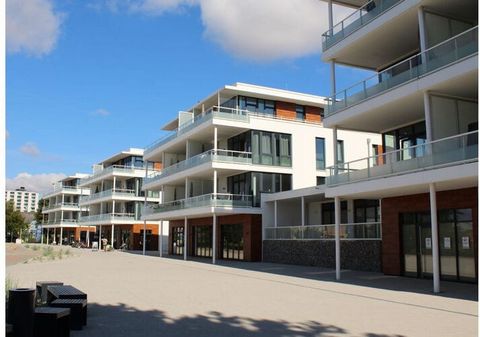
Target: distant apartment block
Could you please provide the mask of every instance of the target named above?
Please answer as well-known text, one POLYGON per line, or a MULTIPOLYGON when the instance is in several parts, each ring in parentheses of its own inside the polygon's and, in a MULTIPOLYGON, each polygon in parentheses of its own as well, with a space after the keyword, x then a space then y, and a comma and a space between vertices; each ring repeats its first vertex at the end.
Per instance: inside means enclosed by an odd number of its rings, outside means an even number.
POLYGON ((95 228, 86 226, 81 226, 80 222, 80 218, 88 213, 88 207, 80 206, 80 197, 90 195, 90 190, 87 188, 80 188, 79 183, 80 179, 87 177, 87 174, 76 173, 61 180, 54 184, 52 191, 43 196, 43 206, 42 211, 44 218, 42 225, 42 243, 50 244, 51 243, 62 245, 63 244, 69 244, 74 241, 79 241, 88 244, 92 238, 95 228))
MULTIPOLYGON (((144 205, 155 205, 161 201, 161 192, 148 192, 146 197, 142 187, 147 166, 152 173, 160 168, 158 163, 147 162, 143 160, 144 149, 131 148, 114 155, 93 166, 93 173, 87 177, 82 178, 79 182, 79 187, 89 189, 91 194, 82 196, 79 201, 79 207, 88 207, 89 211, 87 215, 82 216, 79 220, 80 225, 95 227, 95 235, 92 240, 96 242, 106 239, 109 245, 116 249, 142 250, 145 234, 145 250, 157 250, 161 244, 160 240, 164 236, 160 232, 161 223, 154 221, 150 221, 145 225, 141 218, 144 205)), ((168 229, 168 223, 164 226, 166 234, 168 229)))
POLYGON ((39 193, 26 190, 24 186, 14 190, 5 190, 5 198, 7 202, 13 201, 14 209, 23 212, 36 212, 38 208, 39 198, 39 193))
POLYGON ((225 86, 188 109, 179 113, 177 117, 162 128, 169 132, 165 137, 155 142, 144 151, 144 161, 161 163, 162 170, 148 173, 142 189, 150 191, 162 191, 163 199, 160 204, 149 206, 143 217, 150 221, 170 221, 168 249, 170 254, 183 256, 185 260, 191 256, 233 260, 258 261, 262 259, 262 218, 261 195, 324 184, 328 176, 327 167, 334 164, 332 147, 336 141, 337 162, 354 160, 368 155, 368 144, 381 145, 381 137, 377 134, 338 130, 337 139, 333 139, 333 131, 323 127, 323 118, 326 101, 323 97, 295 92, 241 83, 225 86))

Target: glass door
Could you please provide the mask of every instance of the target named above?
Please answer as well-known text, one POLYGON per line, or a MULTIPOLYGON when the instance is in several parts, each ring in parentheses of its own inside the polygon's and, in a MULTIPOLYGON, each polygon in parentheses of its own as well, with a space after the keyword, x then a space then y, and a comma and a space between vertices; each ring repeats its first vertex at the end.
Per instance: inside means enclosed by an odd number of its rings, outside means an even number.
POLYGON ((212 257, 212 226, 208 225, 206 226, 194 226, 194 248, 195 256, 206 257, 212 257))
POLYGON ((418 268, 417 245, 418 245, 417 238, 417 231, 415 219, 415 214, 402 214, 402 237, 403 259, 403 269, 404 275, 409 276, 418 277, 418 268))
POLYGON ((475 263, 475 257, 473 243, 473 230, 471 222, 461 222, 457 224, 457 234, 458 256, 458 264, 459 280, 472 281, 476 280, 475 263))
POLYGON ((432 277, 433 273, 432 252, 432 240, 430 218, 428 214, 418 214, 418 225, 420 242, 419 243, 420 270, 421 277, 432 277))
POLYGON ((235 224, 231 225, 222 225, 221 228, 222 255, 224 259, 244 260, 244 253, 243 248, 244 244, 243 235, 243 224, 235 224))

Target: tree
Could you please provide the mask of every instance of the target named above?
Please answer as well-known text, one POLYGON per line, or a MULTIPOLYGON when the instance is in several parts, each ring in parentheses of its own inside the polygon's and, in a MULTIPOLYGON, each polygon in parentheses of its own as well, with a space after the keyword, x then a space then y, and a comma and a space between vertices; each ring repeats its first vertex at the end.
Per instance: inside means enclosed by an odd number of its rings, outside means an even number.
POLYGON ((42 223, 43 221, 43 215, 42 213, 44 205, 44 199, 40 199, 38 204, 38 208, 35 214, 35 216, 34 221, 35 219, 37 223, 42 223))
POLYGON ((14 204, 12 200, 6 203, 6 209, 6 237, 10 236, 10 239, 12 242, 14 237, 19 237, 23 231, 28 230, 28 225, 25 220, 20 211, 14 209, 14 204))

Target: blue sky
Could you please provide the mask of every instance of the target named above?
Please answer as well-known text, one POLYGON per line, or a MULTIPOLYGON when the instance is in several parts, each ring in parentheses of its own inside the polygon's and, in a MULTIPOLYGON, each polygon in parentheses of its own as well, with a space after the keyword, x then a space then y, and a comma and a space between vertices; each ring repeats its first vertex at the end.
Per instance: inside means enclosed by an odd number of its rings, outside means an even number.
MULTIPOLYGON (((177 112, 188 107, 225 84, 244 82, 321 95, 329 95, 329 65, 320 61, 321 34, 326 27, 326 8, 315 0, 267 0, 258 7, 253 0, 231 1, 227 9, 223 0, 98 0, 94 1, 52 0, 7 0, 7 110, 6 120, 7 135, 6 148, 7 188, 20 183, 42 191, 64 173, 91 172, 91 165, 112 154, 130 147, 144 147, 162 135, 160 128, 165 122, 174 118, 177 112), (33 11, 46 20, 37 23, 18 7, 23 3, 33 4, 33 11), (291 6, 305 4, 305 10, 292 15, 291 6), (257 8, 259 13, 247 15, 249 2, 252 9, 257 8), (30 30, 31 39, 25 32, 21 29, 30 30), (288 28, 291 19, 296 23, 288 28)), ((365 72, 341 67, 337 71, 337 86, 341 88, 365 78, 365 72)))

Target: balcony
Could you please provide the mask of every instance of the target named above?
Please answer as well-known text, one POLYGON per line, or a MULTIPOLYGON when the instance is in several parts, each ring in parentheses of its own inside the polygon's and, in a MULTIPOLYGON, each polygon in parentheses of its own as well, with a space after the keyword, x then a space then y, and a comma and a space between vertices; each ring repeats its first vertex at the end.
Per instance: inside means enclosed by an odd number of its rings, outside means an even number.
POLYGON ((328 168, 330 173, 326 181, 328 186, 336 186, 356 182, 398 175, 461 164, 478 161, 478 131, 470 132, 445 138, 439 140, 394 151, 353 161, 328 168))
MULTIPOLYGON (((266 227, 264 240, 335 240, 335 224, 329 224, 327 225, 318 225, 278 227, 266 227)), ((381 240, 381 224, 378 222, 374 222, 370 223, 362 223, 340 224, 340 240, 381 240)))
POLYGON ((167 167, 159 172, 155 172, 148 176, 144 181, 144 185, 154 182, 174 174, 200 165, 206 163, 216 162, 238 164, 252 164, 252 152, 245 152, 226 150, 209 150, 178 163, 167 167))
POLYGON ((55 226, 53 225, 60 226, 78 226, 78 219, 64 219, 62 220, 54 220, 46 221, 42 222, 42 225, 45 226, 55 226))
POLYGON ((131 197, 135 197, 135 190, 125 189, 111 189, 109 190, 108 190, 86 196, 81 197, 80 202, 82 204, 92 203, 93 201, 104 198, 112 198, 112 199, 120 197, 120 198, 124 197, 128 198, 131 197))
POLYGON ((79 203, 69 203, 63 202, 65 203, 60 203, 49 205, 43 208, 43 210, 50 210, 59 209, 59 210, 63 208, 68 209, 80 210, 79 207, 79 203))
POLYGON ((244 195, 212 193, 184 199, 177 200, 149 207, 145 211, 145 215, 187 209, 199 207, 217 207, 236 208, 234 207, 243 208, 252 208, 253 198, 251 195, 244 195))
POLYGON ((95 170, 93 174, 86 178, 81 179, 79 184, 82 186, 86 186, 91 183, 101 178, 105 177, 109 175, 122 175, 142 177, 142 172, 146 172, 144 167, 127 166, 117 165, 113 165, 108 167, 95 170))
POLYGON ((224 107, 214 106, 206 111, 196 116, 191 120, 183 123, 175 130, 170 134, 156 141, 150 145, 146 148, 144 154, 147 154, 151 152, 156 148, 181 135, 211 119, 216 118, 237 121, 241 121, 248 122, 249 120, 248 111, 246 110, 236 109, 224 107))
POLYGON ((322 35, 322 49, 325 51, 334 45, 362 27, 394 6, 403 1, 404 0, 371 0, 340 22, 338 23, 322 35))
POLYGON ((325 117, 327 118, 343 110, 409 82, 418 79, 443 68, 449 66, 478 53, 478 26, 466 31, 439 44, 425 51, 407 59, 387 69, 340 92, 329 98, 325 117))
POLYGON ((105 214, 102 214, 86 216, 82 216, 79 221, 81 223, 89 223, 93 222, 104 223, 109 223, 117 221, 132 221, 136 220, 135 218, 135 214, 133 213, 109 213, 105 214))
MULTIPOLYGON (((61 193, 65 194, 78 193, 81 191, 80 187, 76 186, 69 186, 55 185, 53 191, 52 191, 44 195, 44 199, 61 193)), ((86 192, 86 190, 83 191, 86 192)))

